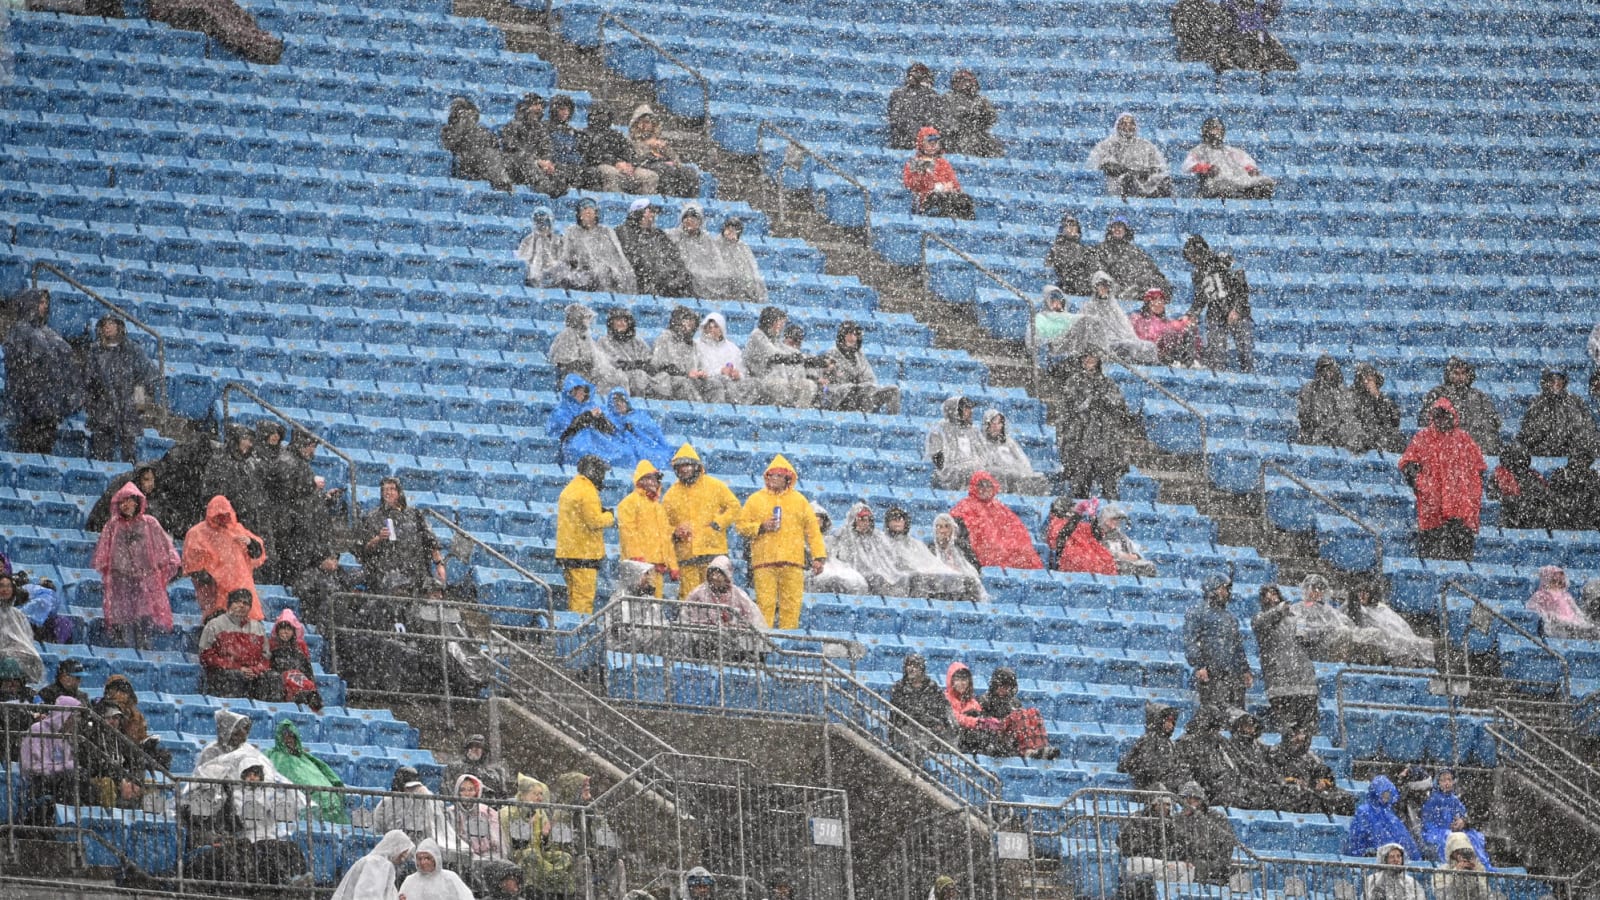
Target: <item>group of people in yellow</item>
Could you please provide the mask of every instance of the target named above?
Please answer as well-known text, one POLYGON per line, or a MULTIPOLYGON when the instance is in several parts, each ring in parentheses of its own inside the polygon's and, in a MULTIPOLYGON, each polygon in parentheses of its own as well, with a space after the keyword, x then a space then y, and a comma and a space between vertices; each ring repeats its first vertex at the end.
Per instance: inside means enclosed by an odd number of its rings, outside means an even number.
POLYGON ((728 529, 736 529, 748 546, 755 601, 770 628, 798 629, 807 566, 819 575, 827 557, 822 532, 808 500, 796 488, 799 473, 784 456, 777 454, 764 472, 764 485, 742 504, 724 482, 706 473, 697 452, 686 442, 670 461, 677 482, 663 492, 663 473, 648 461, 639 461, 633 474, 632 491, 612 509, 605 506, 600 495, 610 466, 598 457, 585 455, 577 464, 578 475, 561 491, 557 508, 556 557, 565 577, 569 611, 592 613, 600 565, 605 557, 605 530, 617 527, 620 558, 652 565, 655 596, 662 597, 664 578, 679 582, 679 597, 686 597, 706 580, 707 567, 718 557, 729 554, 728 529))

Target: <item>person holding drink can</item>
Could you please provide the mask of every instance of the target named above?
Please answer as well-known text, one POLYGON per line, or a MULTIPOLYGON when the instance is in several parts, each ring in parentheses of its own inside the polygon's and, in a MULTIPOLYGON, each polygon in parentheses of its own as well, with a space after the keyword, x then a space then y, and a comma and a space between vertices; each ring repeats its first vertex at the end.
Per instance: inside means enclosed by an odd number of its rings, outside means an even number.
POLYGON ((765 487, 748 497, 735 527, 749 543, 753 585, 756 603, 765 617, 768 628, 798 629, 808 558, 812 574, 820 574, 827 558, 821 530, 809 501, 794 487, 798 479, 794 466, 781 454, 774 457, 764 474, 765 487))

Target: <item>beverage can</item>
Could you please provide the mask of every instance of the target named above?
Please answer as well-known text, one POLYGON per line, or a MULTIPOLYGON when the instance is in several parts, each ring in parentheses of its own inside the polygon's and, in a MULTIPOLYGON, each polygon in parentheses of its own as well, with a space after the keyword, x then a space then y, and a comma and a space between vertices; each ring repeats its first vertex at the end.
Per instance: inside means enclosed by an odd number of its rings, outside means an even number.
POLYGON ((783 513, 783 509, 779 506, 775 506, 772 513, 772 517, 776 527, 781 528, 783 513))
POLYGON ((397 541, 397 536, 393 519, 391 518, 385 518, 385 526, 388 539, 390 542, 397 541))

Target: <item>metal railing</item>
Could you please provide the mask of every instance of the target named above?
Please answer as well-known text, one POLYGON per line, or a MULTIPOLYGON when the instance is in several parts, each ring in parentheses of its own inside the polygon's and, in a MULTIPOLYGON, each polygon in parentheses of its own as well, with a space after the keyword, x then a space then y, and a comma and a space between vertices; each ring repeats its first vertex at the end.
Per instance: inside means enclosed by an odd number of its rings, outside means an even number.
POLYGON ((1126 360, 1109 348, 1098 350, 1104 360, 1120 366, 1131 374, 1194 417, 1197 422, 1200 443, 1199 454, 1201 474, 1209 483, 1210 463, 1208 450, 1209 444, 1209 422, 1206 414, 1168 388, 1162 385, 1134 364, 1126 360))
MULTIPOLYGON (((236 392, 244 395, 258 406, 285 422, 297 432, 304 432, 323 448, 343 461, 347 467, 349 489, 346 506, 347 525, 353 525, 357 514, 356 498, 357 482, 357 464, 353 458, 339 449, 313 430, 263 398, 249 386, 236 381, 229 381, 223 385, 220 396, 222 408, 222 428, 231 420, 229 395, 236 392)), ((223 434, 224 443, 227 437, 223 434)))
MULTIPOLYGON (((432 508, 421 508, 422 513, 443 524, 459 537, 485 552, 493 558, 525 579, 539 586, 543 590, 546 606, 544 610, 537 611, 544 619, 547 625, 554 623, 554 612, 553 589, 547 581, 511 559, 503 553, 477 537, 457 523, 432 508)), ((462 561, 470 564, 470 558, 462 561)))
POLYGON ((164 338, 160 333, 120 306, 108 300, 76 279, 54 263, 40 260, 34 262, 30 270, 31 288, 39 289, 39 274, 41 270, 47 271, 90 298, 125 321, 152 337, 156 343, 157 365, 159 375, 158 392, 159 407, 164 410, 168 409, 168 391, 166 379, 166 350, 164 338))
POLYGON ((634 37, 695 79, 702 93, 702 110, 701 127, 706 139, 710 142, 712 122, 709 106, 711 89, 709 80, 701 73, 653 39, 641 32, 613 13, 602 10, 597 19, 597 42, 603 57, 604 49, 606 24, 608 20, 634 37))
POLYGON ((1594 834, 1600 837, 1600 822, 1595 819, 1594 812, 1600 805, 1600 772, 1593 761, 1580 758, 1570 750, 1504 708, 1496 706, 1494 719, 1486 729, 1496 743, 1498 761, 1501 766, 1517 773, 1549 803, 1562 807, 1594 834))
POLYGON ((1025 293, 970 254, 957 247, 947 239, 933 232, 923 231, 920 236, 919 255, 923 290, 931 293, 931 276, 928 265, 928 246, 930 241, 935 242, 1013 295, 1022 300, 1028 310, 1028 336, 1025 340, 1026 349, 1029 354, 1029 363, 1033 392, 1036 397, 1041 395, 1041 384, 1033 340, 1033 301, 1025 293))
MULTIPOLYGON (((1450 579, 1440 588, 1438 626, 1442 635, 1451 635, 1448 599, 1453 591, 1473 603, 1467 631, 1468 637, 1473 630, 1487 631, 1491 620, 1499 623, 1530 642, 1546 655, 1552 658, 1560 669, 1560 680, 1553 685, 1561 701, 1571 702, 1571 669, 1567 658, 1541 638, 1517 623, 1454 579, 1450 579)), ((1471 668, 1472 653, 1461 653, 1464 669, 1462 675, 1470 679, 1474 677, 1471 668)), ((1454 670, 1453 655, 1446 653, 1443 663, 1443 670, 1446 677, 1452 676, 1454 670)), ((1526 684, 1541 684, 1541 682, 1522 682, 1526 684)), ((1464 636, 1463 645, 1468 640, 1464 636)))
MULTIPOLYGON (((1374 540, 1376 559, 1373 571, 1382 573, 1385 556, 1385 542, 1381 531, 1316 487, 1278 463, 1270 460, 1262 460, 1263 482, 1266 470, 1270 469, 1277 474, 1287 479, 1330 508, 1340 516, 1353 523, 1374 540)), ((1265 522, 1265 510, 1262 518, 1265 522)))
POLYGON ((1436 715, 1442 712, 1448 716, 1451 742, 1451 763, 1459 767, 1466 755, 1460 719, 1465 709, 1475 709, 1485 713, 1491 711, 1488 706, 1475 707, 1467 706, 1463 699, 1470 695, 1466 679, 1454 678, 1432 670, 1395 668, 1382 666, 1345 666, 1336 673, 1334 681, 1337 716, 1338 746, 1349 748, 1349 730, 1346 720, 1346 710, 1367 710, 1383 712, 1403 712, 1436 715), (1428 681, 1430 694, 1445 697, 1445 707, 1349 699, 1345 696, 1349 678, 1361 675, 1377 675, 1393 678, 1411 677, 1428 681))
MULTIPOLYGON (((764 166, 763 135, 769 131, 786 141, 791 148, 800 152, 812 159, 859 191, 863 199, 865 220, 864 229, 867 246, 872 245, 872 200, 870 190, 857 178, 848 173, 831 161, 817 153, 787 131, 765 119, 758 123, 756 134, 756 156, 759 164, 764 166)), ((786 200, 781 171, 788 165, 786 161, 781 164, 775 178, 779 222, 786 222, 786 200)))

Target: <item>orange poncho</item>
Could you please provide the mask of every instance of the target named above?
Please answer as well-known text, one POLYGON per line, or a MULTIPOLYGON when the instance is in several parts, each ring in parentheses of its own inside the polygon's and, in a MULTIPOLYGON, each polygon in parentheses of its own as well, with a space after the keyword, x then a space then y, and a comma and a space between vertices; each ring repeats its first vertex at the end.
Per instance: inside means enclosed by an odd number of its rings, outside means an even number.
POLYGON ((184 574, 204 571, 215 583, 208 587, 197 587, 196 594, 203 618, 225 610, 227 596, 233 590, 248 589, 252 596, 251 620, 264 619, 252 572, 266 561, 264 541, 238 522, 233 507, 226 497, 217 495, 208 502, 205 519, 188 530, 184 540, 182 563, 184 574), (237 539, 242 537, 262 547, 259 555, 253 558, 237 539))

